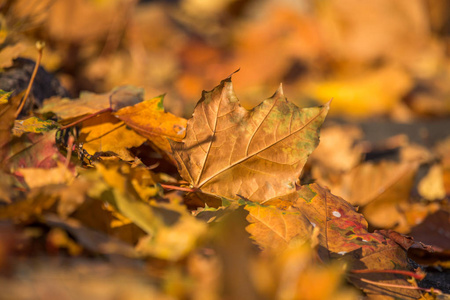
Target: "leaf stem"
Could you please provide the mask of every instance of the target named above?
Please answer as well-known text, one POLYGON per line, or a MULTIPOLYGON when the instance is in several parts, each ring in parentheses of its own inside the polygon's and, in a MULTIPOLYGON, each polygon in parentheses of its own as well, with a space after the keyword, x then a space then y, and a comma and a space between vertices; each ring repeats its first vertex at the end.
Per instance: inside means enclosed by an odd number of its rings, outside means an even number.
POLYGON ((351 270, 350 273, 357 274, 362 274, 379 273, 383 273, 398 274, 412 277, 418 280, 420 280, 424 279, 426 275, 425 273, 421 271, 417 272, 418 273, 404 270, 394 270, 390 269, 380 270, 362 269, 364 270, 351 270))
POLYGON ((67 125, 63 126, 58 129, 63 130, 76 125, 94 117, 106 112, 112 112, 112 108, 110 107, 103 109, 92 114, 86 116, 82 118, 67 125))
POLYGON ((189 192, 195 192, 199 190, 197 189, 189 188, 176 186, 172 185, 162 184, 160 182, 161 187, 163 187, 165 189, 177 190, 189 192))
POLYGON ((39 42, 39 41, 36 43, 36 47, 38 51, 38 55, 33 72, 31 77, 25 94, 15 114, 15 118, 17 118, 20 114, 25 104, 30 92, 36 76, 42 58, 43 50, 45 46, 45 42, 39 42))
POLYGON ((442 294, 442 291, 438 290, 439 289, 430 288, 430 289, 413 286, 400 285, 387 283, 379 282, 374 281, 365 279, 364 278, 360 278, 361 281, 378 286, 382 286, 389 287, 405 289, 418 290, 432 293, 437 294, 442 294))
POLYGON ((71 157, 73 149, 73 147, 75 139, 73 136, 70 136, 68 140, 67 153, 65 165, 67 169, 69 166, 71 157))

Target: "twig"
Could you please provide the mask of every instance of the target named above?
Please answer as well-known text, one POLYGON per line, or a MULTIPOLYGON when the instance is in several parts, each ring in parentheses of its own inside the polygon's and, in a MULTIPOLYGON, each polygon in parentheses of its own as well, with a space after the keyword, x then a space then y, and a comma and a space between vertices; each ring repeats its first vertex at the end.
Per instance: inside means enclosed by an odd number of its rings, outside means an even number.
POLYGON ((433 293, 438 294, 442 294, 442 291, 438 290, 439 289, 430 288, 430 289, 412 286, 400 285, 387 283, 379 282, 374 281, 365 279, 363 278, 358 279, 364 282, 378 286, 382 286, 389 287, 405 289, 418 290, 433 293))
POLYGON ((66 160, 65 164, 66 168, 68 168, 70 163, 71 155, 72 155, 73 147, 75 139, 73 136, 70 136, 68 140, 68 146, 66 160))
POLYGON ((383 273, 398 274, 412 277, 418 280, 421 280, 425 278, 426 274, 422 272, 415 273, 415 272, 408 271, 404 270, 388 270, 390 269, 382 270, 377 270, 366 269, 362 270, 351 270, 350 273, 359 274, 381 273, 383 273))
POLYGON ((176 186, 164 184, 160 184, 162 188, 163 187, 165 189, 177 190, 189 192, 194 192, 198 191, 198 189, 188 188, 176 186))
POLYGON ((30 80, 25 94, 20 104, 20 105, 15 114, 15 118, 17 118, 20 114, 25 104, 30 92, 36 76, 42 57, 43 50, 45 46, 45 42, 38 41, 37 43, 36 41, 36 47, 38 51, 38 55, 32 75, 30 80))

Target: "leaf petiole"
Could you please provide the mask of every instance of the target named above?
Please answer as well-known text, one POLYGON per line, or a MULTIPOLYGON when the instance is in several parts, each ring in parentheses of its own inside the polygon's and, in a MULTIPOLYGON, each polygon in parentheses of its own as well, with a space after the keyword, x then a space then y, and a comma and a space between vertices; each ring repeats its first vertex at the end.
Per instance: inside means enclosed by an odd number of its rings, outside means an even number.
POLYGON ((178 190, 188 192, 195 192, 200 190, 198 189, 184 187, 174 186, 175 185, 161 184, 160 182, 161 187, 165 188, 163 189, 178 190))
POLYGON ((64 126, 60 127, 60 130, 63 130, 76 125, 101 114, 107 112, 111 112, 113 111, 111 107, 109 107, 104 109, 103 109, 92 114, 86 116, 82 118, 64 126))
POLYGON ((398 274, 412 277, 418 280, 420 280, 424 279, 426 275, 425 273, 421 271, 417 272, 418 273, 404 270, 388 270, 390 269, 378 270, 364 269, 362 270, 351 270, 350 273, 357 274, 366 274, 377 273, 381 273, 398 274))
POLYGON ((428 288, 430 289, 413 286, 400 285, 387 283, 378 282, 361 278, 360 280, 367 283, 379 286, 391 287, 396 288, 407 289, 425 291, 423 292, 428 292, 436 294, 442 294, 442 291, 439 290, 434 288, 428 288))

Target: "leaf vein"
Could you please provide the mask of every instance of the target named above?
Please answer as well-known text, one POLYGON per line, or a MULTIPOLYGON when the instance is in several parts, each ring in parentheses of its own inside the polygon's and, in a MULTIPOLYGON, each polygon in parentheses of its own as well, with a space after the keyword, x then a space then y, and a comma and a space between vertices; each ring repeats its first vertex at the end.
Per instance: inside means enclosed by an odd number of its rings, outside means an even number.
POLYGON ((241 159, 222 169, 218 171, 214 174, 203 180, 199 184, 197 180, 197 187, 199 188, 211 180, 216 176, 232 168, 238 164, 252 157, 257 155, 271 147, 275 145, 292 136, 293 135, 298 133, 304 129, 324 112, 325 108, 326 107, 322 107, 322 109, 316 115, 306 122, 303 126, 298 129, 275 142, 266 146, 252 154, 241 159))

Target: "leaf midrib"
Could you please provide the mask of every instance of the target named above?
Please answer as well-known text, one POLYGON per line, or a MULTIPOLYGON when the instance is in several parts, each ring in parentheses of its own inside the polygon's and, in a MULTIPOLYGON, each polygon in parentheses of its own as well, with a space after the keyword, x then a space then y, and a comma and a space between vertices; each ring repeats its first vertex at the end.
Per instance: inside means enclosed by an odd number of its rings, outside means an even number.
MULTIPOLYGON (((222 173, 245 161, 275 145, 280 142, 293 135, 301 131, 319 116, 323 113, 323 112, 325 108, 324 105, 318 114, 317 114, 306 123, 300 128, 284 137, 277 141, 263 148, 252 154, 241 159, 222 169, 205 179, 201 182, 196 185, 197 188, 200 188, 208 182, 222 173)), ((202 174, 204 169, 205 165, 202 166, 202 172, 199 174, 202 174)), ((200 178, 202 176, 199 176, 197 181, 197 183, 200 178)), ((211 140, 210 147, 212 143, 212 141, 211 140)), ((206 158, 205 161, 206 163, 206 158)))
MULTIPOLYGON (((208 146, 202 166, 202 168, 196 180, 196 183, 198 183, 204 171, 208 157, 209 157, 210 152, 214 139, 215 138, 211 138, 211 139, 208 146)), ((211 137, 214 137, 216 133, 219 112, 222 101, 222 94, 221 96, 218 105, 215 118, 214 119, 214 128, 209 128, 212 130, 212 134, 211 137)), ((203 112, 206 118, 207 123, 208 123, 208 119, 207 115, 205 111, 205 102, 202 103, 203 112)), ((201 185, 196 184, 200 187, 201 185)), ((209 127, 209 123, 208 126, 209 127)))

